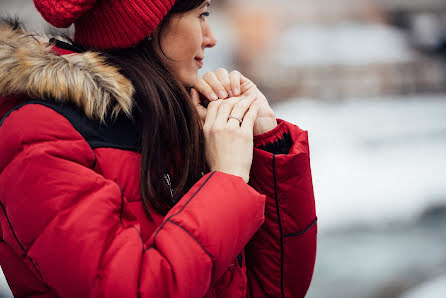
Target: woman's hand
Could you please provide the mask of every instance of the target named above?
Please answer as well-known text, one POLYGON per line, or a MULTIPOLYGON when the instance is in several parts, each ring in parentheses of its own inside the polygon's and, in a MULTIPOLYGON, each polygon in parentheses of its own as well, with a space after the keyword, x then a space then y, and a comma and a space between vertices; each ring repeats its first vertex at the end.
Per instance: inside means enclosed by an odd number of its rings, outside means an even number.
POLYGON ((242 95, 238 97, 232 97, 226 100, 218 100, 210 102, 207 109, 200 105, 200 101, 198 92, 192 88, 191 94, 193 101, 196 105, 201 118, 204 119, 203 130, 205 138, 205 147, 207 163, 211 171, 218 171, 239 176, 243 178, 248 184, 253 155, 253 128, 259 109, 259 105, 254 94, 242 95))
POLYGON ((255 94, 260 105, 259 112, 253 128, 255 136, 264 133, 273 129, 278 125, 274 114, 265 96, 262 94, 254 83, 245 77, 238 71, 232 71, 230 74, 225 68, 220 68, 213 72, 209 72, 203 75, 203 78, 198 78, 194 84, 194 88, 208 100, 213 101, 230 97, 242 95, 251 95, 255 94))

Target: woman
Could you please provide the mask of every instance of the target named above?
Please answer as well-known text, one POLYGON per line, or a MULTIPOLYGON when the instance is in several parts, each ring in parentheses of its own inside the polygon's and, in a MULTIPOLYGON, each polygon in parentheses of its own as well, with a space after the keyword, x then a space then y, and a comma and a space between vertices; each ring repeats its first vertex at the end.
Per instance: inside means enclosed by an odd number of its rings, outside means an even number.
POLYGON ((86 296, 147 297, 304 297, 310 283, 315 260, 316 238, 316 221, 306 132, 287 122, 275 119, 266 99, 253 83, 237 72, 229 73, 222 69, 198 79, 197 72, 203 62, 205 48, 213 47, 216 41, 207 22, 209 1, 200 0, 34 0, 36 7, 47 21, 59 27, 75 26, 74 42, 68 43, 54 39, 47 41, 28 33, 15 22, 0 24, 0 111, 2 119, 0 130, 0 225, 0 263, 13 293, 17 296, 45 296, 82 297, 86 296))

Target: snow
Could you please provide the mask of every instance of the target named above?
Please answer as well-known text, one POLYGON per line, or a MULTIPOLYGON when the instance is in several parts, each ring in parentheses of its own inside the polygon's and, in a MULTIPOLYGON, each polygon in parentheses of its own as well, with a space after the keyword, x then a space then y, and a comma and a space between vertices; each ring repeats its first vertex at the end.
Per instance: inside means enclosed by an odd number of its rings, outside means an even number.
POLYGON ((0 297, 5 298, 9 297, 13 297, 13 296, 10 290, 4 275, 0 267, 0 297))
POLYGON ((400 298, 444 298, 446 294, 446 275, 442 275, 419 286, 405 294, 400 298))
POLYGON ((446 205, 446 116, 446 96, 424 96, 420 97, 353 101, 338 103, 298 100, 290 101, 273 107, 277 117, 292 122, 309 131, 313 178, 320 231, 332 230, 357 224, 376 225, 388 222, 413 220, 427 208, 433 205, 446 205))
POLYGON ((387 63, 395 63, 408 61, 412 59, 413 54, 407 41, 404 34, 396 29, 386 25, 376 24, 342 23, 331 27, 319 25, 299 25, 291 27, 285 31, 279 39, 277 48, 280 53, 276 56, 280 65, 287 66, 311 66, 334 65, 357 65, 387 63))

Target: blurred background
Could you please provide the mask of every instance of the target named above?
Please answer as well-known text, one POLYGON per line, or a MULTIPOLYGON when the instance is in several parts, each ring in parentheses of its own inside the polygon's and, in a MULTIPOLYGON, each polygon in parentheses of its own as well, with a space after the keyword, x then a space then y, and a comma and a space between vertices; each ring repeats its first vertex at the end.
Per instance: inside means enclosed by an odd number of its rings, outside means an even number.
MULTIPOLYGON (((254 81, 267 96, 277 116, 292 122, 309 131, 313 176, 319 224, 317 261, 313 280, 307 298, 343 297, 422 298, 446 298, 446 0, 432 0, 212 0, 210 21, 219 44, 207 52, 203 73, 221 67, 238 70, 254 81)), ((35 11, 31 0, 0 0, 0 14, 18 15, 32 31, 44 32, 50 29, 35 11)), ((2 277, 0 296, 11 296, 6 283, 2 277)))

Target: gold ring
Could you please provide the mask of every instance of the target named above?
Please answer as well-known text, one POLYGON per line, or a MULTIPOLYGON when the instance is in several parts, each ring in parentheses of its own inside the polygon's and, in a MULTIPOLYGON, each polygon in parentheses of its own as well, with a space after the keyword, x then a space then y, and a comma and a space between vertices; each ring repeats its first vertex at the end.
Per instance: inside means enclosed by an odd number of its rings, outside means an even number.
POLYGON ((228 117, 228 121, 230 118, 233 118, 237 120, 238 120, 240 125, 242 124, 242 119, 241 119, 238 117, 231 115, 228 117))

